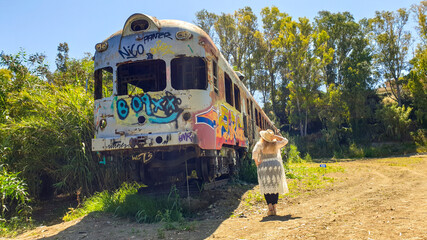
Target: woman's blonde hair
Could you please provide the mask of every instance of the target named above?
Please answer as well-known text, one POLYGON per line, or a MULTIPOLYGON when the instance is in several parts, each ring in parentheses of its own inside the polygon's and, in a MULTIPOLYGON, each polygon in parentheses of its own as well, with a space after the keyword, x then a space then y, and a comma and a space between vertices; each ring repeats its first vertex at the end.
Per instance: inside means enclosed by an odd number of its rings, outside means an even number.
POLYGON ((259 138, 261 139, 259 140, 263 149, 264 149, 264 152, 271 153, 269 152, 274 153, 276 150, 276 146, 277 142, 269 142, 263 139, 263 138, 259 138))

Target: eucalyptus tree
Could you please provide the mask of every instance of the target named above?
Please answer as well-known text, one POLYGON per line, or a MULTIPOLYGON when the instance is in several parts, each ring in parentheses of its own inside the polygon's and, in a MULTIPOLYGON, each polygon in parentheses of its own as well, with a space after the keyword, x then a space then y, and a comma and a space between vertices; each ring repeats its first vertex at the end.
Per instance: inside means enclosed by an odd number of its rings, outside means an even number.
POLYGON ((328 47, 334 49, 333 60, 325 66, 326 80, 327 85, 332 84, 330 83, 342 84, 342 73, 343 63, 351 52, 353 51, 353 45, 355 44, 355 40, 358 36, 360 31, 360 27, 354 20, 353 16, 349 12, 339 13, 331 13, 328 11, 320 11, 315 19, 315 24, 319 31, 325 30, 329 37, 327 43, 328 47))
POLYGON ((411 9, 414 13, 417 21, 417 28, 420 40, 420 42, 417 47, 414 58, 410 61, 413 66, 408 77, 408 82, 407 86, 411 93, 414 107, 415 114, 419 123, 425 128, 427 128, 427 19, 427 1, 423 1, 418 5, 413 5, 411 9))
POLYGON ((277 40, 273 42, 274 46, 280 50, 281 58, 285 59, 286 77, 290 81, 287 87, 290 92, 290 99, 287 105, 289 113, 289 117, 290 123, 296 125, 300 132, 301 136, 306 136, 308 123, 313 118, 317 117, 316 109, 316 105, 319 101, 319 89, 325 79, 322 69, 331 61, 334 51, 327 46, 328 34, 324 31, 316 31, 307 18, 299 18, 298 22, 289 18, 285 21, 282 21, 277 40))
POLYGON ((219 43, 221 52, 227 61, 230 62, 234 54, 233 53, 235 50, 238 43, 237 38, 237 28, 234 16, 231 14, 222 13, 218 18, 214 25, 215 30, 218 36, 219 43))
POLYGON ((213 27, 218 18, 218 16, 214 13, 209 12, 205 9, 199 10, 201 11, 196 12, 196 20, 193 22, 197 25, 204 31, 213 39, 215 39, 215 36, 213 27))
MULTIPOLYGON (((342 112, 337 115, 331 114, 326 114, 323 121, 325 125, 329 125, 328 130, 336 131, 330 127, 345 128, 349 121, 355 133, 360 133, 359 128, 360 122, 366 120, 370 115, 367 106, 367 98, 371 93, 376 80, 372 76, 372 69, 371 65, 372 59, 372 51, 369 45, 369 40, 366 35, 366 21, 362 20, 360 23, 356 23, 353 17, 349 12, 339 13, 331 13, 327 11, 321 11, 315 19, 317 29, 326 31, 330 37, 327 42, 329 47, 334 49, 333 60, 325 66, 324 72, 326 76, 326 89, 327 91, 324 102, 328 105, 324 107, 331 109, 345 109, 346 112, 342 112), (339 94, 329 92, 329 90, 340 91, 339 94), (337 119, 342 120, 341 124, 337 124, 337 119), (326 122, 333 119, 334 124, 326 122), (327 101, 333 97, 334 101, 327 101), (341 98, 338 101, 337 97, 341 98)), ((334 114, 339 112, 332 111, 334 114)))
POLYGON ((372 30, 372 37, 374 41, 375 51, 375 59, 377 67, 377 75, 383 77, 387 84, 385 86, 387 91, 391 92, 391 98, 397 102, 400 107, 402 105, 403 91, 402 93, 403 81, 402 75, 408 68, 408 64, 407 59, 409 48, 411 44, 411 33, 404 28, 408 24, 409 13, 406 9, 402 8, 394 12, 386 11, 376 12, 376 16, 372 19, 370 19, 370 26, 372 30))
POLYGON ((280 12, 277 7, 274 6, 270 8, 268 7, 262 9, 261 13, 263 25, 263 41, 264 49, 263 66, 269 78, 270 94, 271 103, 273 112, 276 113, 284 109, 277 109, 277 100, 276 96, 277 88, 277 82, 279 78, 280 70, 283 66, 283 62, 281 58, 280 47, 277 43, 279 37, 282 30, 282 26, 284 22, 288 21, 292 18, 285 13, 280 12))

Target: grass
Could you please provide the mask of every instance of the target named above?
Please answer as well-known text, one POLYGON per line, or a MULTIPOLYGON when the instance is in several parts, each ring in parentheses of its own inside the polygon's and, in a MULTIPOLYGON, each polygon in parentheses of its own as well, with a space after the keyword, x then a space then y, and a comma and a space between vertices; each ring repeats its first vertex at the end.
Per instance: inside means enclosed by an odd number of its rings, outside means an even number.
POLYGON ((34 224, 31 218, 27 219, 25 219, 18 217, 12 217, 10 220, 0 219, 0 237, 14 237, 23 232, 34 227, 34 224))
POLYGON ((411 167, 421 162, 423 158, 419 157, 412 157, 410 158, 407 157, 403 158, 389 158, 377 160, 380 163, 390 166, 407 167, 411 167))
POLYGON ((337 166, 334 164, 326 164, 326 167, 320 167, 320 164, 316 163, 297 163, 293 164, 288 164, 287 169, 287 177, 294 180, 288 181, 289 193, 285 195, 289 197, 294 197, 299 195, 305 192, 310 191, 317 189, 326 187, 328 184, 333 183, 335 179, 327 176, 328 173, 343 172, 345 171, 343 167, 337 166))
POLYGON ((86 215, 93 212, 107 212, 119 217, 126 218, 142 223, 162 222, 171 222, 183 220, 183 211, 181 207, 180 200, 175 188, 173 188, 167 197, 159 198, 153 198, 138 194, 138 189, 144 186, 136 183, 135 183, 124 183, 119 189, 114 192, 104 191, 96 194, 89 198, 85 199, 82 207, 75 209, 71 209, 63 218, 64 221, 69 221, 86 215))
MULTIPOLYGON (((285 166, 289 193, 279 196, 279 199, 286 197, 292 198, 313 190, 323 188, 327 186, 328 184, 333 183, 335 179, 327 176, 328 173, 343 172, 345 171, 345 169, 332 163, 333 164, 327 164, 326 168, 320 167, 320 164, 316 163, 307 163, 303 162, 301 163, 290 163, 285 166)), ((264 202, 264 196, 259 193, 260 192, 254 190, 250 190, 246 195, 243 200, 246 206, 250 207, 256 204, 264 202)))

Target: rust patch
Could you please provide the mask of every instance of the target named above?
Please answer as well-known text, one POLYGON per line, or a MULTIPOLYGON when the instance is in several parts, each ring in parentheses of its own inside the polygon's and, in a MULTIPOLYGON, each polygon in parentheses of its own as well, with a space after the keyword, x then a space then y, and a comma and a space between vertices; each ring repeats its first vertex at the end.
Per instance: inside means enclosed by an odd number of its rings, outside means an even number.
POLYGON ((218 58, 219 52, 217 48, 210 38, 202 36, 200 36, 199 39, 199 45, 201 45, 205 50, 207 52, 211 53, 216 60, 218 60, 218 58))

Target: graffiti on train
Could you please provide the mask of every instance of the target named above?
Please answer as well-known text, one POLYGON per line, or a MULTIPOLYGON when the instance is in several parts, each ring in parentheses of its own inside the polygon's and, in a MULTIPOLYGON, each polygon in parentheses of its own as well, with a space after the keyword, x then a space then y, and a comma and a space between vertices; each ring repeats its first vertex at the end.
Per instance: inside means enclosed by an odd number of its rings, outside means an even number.
POLYGON ((180 133, 179 136, 179 142, 186 142, 190 141, 188 142, 193 142, 193 133, 191 132, 183 132, 185 133, 180 133))
POLYGON ((172 46, 165 43, 160 40, 159 39, 156 43, 156 46, 150 49, 150 53, 154 54, 158 54, 162 56, 166 55, 167 54, 173 54, 175 53, 171 50, 172 46))
POLYGON ((167 38, 171 40, 173 40, 172 35, 170 32, 157 32, 159 33, 154 33, 149 35, 143 36, 138 36, 137 40, 143 40, 144 42, 144 44, 150 41, 158 39, 162 39, 167 38))
POLYGON ((220 113, 218 121, 217 133, 217 137, 220 136, 220 138, 225 140, 226 143, 232 143, 237 141, 235 140, 244 140, 244 133, 240 119, 240 116, 230 109, 223 105, 221 105, 220 109, 220 113))
POLYGON ((142 118, 147 119, 150 123, 159 124, 174 122, 183 111, 180 107, 182 100, 166 90, 166 95, 159 97, 153 96, 149 94, 145 94, 141 96, 134 96, 131 98, 124 98, 117 100, 116 105, 116 109, 117 115, 120 120, 127 120, 131 117, 135 119, 140 123, 145 123, 138 120, 142 118))
POLYGON ((206 111, 196 115, 196 124, 201 124, 206 125, 215 130, 216 134, 217 144, 227 143, 228 144, 233 144, 237 141, 244 141, 244 131, 242 127, 241 119, 238 113, 233 110, 228 108, 224 105, 219 105, 219 112, 213 107, 206 111))
POLYGON ((145 51, 144 46, 141 44, 135 45, 137 44, 133 44, 128 46, 123 46, 122 50, 120 50, 118 51, 122 58, 127 59, 137 58, 139 54, 140 55, 143 55, 145 51))
POLYGON ((159 54, 163 56, 167 54, 173 54, 175 53, 171 50, 172 46, 166 43, 161 41, 160 39, 169 39, 173 40, 172 36, 170 32, 162 32, 158 33, 154 33, 149 35, 143 36, 138 36, 137 39, 139 41, 143 41, 143 43, 135 43, 127 46, 123 46, 122 49, 119 49, 118 52, 123 59, 133 59, 138 57, 144 55, 145 51, 145 48, 143 44, 149 43, 150 41, 158 39, 153 47, 146 53, 147 59, 153 59, 153 54, 159 54))

